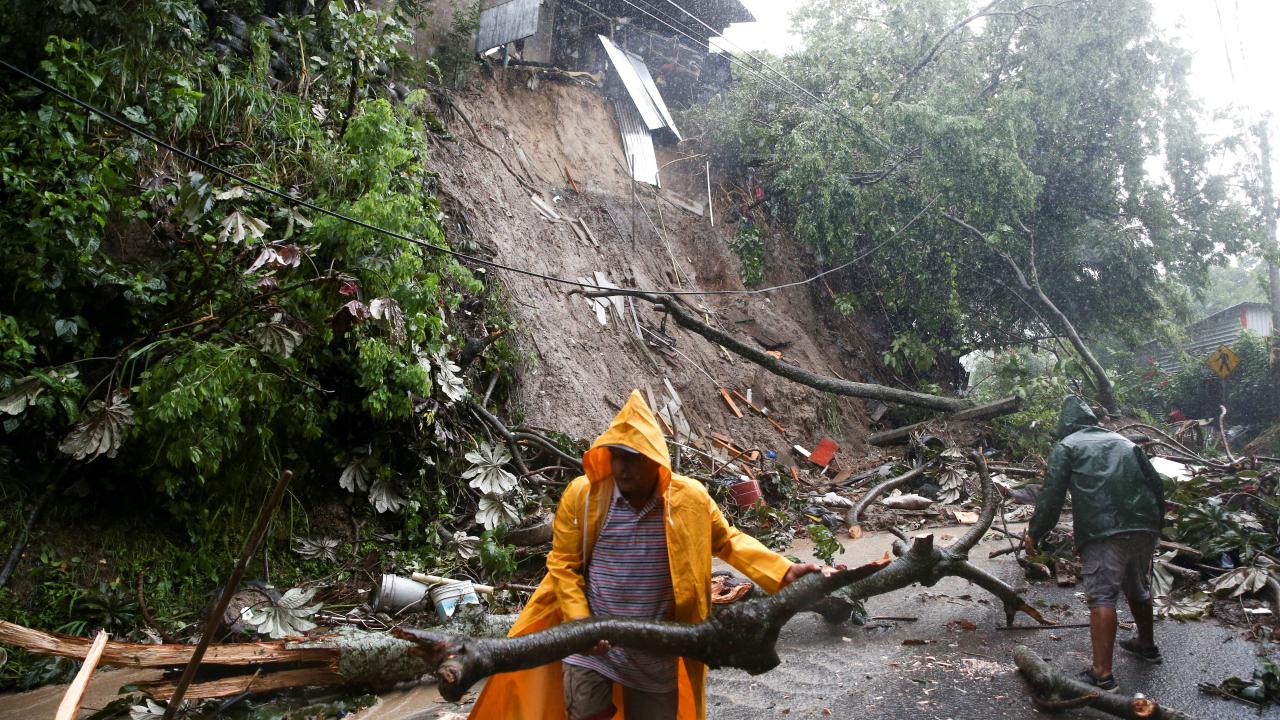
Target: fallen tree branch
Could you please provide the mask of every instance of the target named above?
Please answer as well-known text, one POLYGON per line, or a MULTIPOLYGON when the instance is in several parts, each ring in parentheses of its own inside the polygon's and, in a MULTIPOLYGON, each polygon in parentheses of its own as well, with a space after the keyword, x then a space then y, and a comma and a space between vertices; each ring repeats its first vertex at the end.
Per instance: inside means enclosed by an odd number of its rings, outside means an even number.
POLYGON ((414 654, 436 668, 442 696, 456 702, 477 681, 492 674, 534 668, 595 647, 601 639, 612 644, 698 660, 712 667, 736 667, 757 675, 776 667, 780 662, 775 646, 780 630, 797 612, 810 609, 836 591, 853 600, 879 595, 918 583, 929 587, 947 575, 961 576, 996 594, 1004 603, 1009 624, 1020 609, 1043 623, 1047 622, 1007 585, 968 563, 966 554, 988 528, 995 517, 995 491, 981 456, 974 456, 983 484, 984 509, 978 524, 948 548, 936 548, 932 534, 894 543, 895 558, 825 575, 813 572, 769 597, 731 605, 698 624, 597 617, 586 618, 527 635, 498 639, 477 639, 424 630, 396 628, 391 633, 419 645, 414 654))
POLYGON ((1235 464, 1237 460, 1230 448, 1224 422, 1227 411, 1226 405, 1220 405, 1220 411, 1217 420, 1217 425, 1222 442, 1224 451, 1230 463, 1235 464))
POLYGON ((874 384, 855 382, 821 375, 780 360, 754 347, 723 331, 706 324, 673 298, 624 289, 613 289, 606 291, 581 293, 586 297, 604 297, 616 295, 626 295, 640 298, 661 308, 679 325, 780 376, 815 389, 837 395, 890 402, 951 412, 955 412, 971 406, 967 401, 874 384))
POLYGON ((922 464, 901 475, 887 480, 875 486, 860 498, 847 513, 846 517, 849 533, 851 537, 861 532, 859 523, 862 515, 870 504, 881 495, 905 484, 922 475, 928 467, 928 464, 922 464))
POLYGON ((1033 701, 1039 706, 1043 705, 1046 709, 1056 709, 1086 705, 1100 711, 1123 718, 1150 718, 1154 720, 1194 720, 1190 715, 1174 709, 1161 706, 1149 699, 1129 697, 1115 693, 1098 692, 1096 687, 1069 678, 1054 670, 1027 646, 1018 646, 1014 652, 1014 662, 1031 687, 1033 701))
POLYGON ((871 445, 886 445, 907 440, 912 432, 937 422, 955 422, 973 420, 983 420, 1018 412, 1022 406, 1022 402, 1018 397, 1010 396, 983 405, 967 408, 954 413, 868 436, 867 443, 871 445))
POLYGON ((512 459, 522 476, 529 475, 529 470, 523 458, 523 449, 514 435, 503 422, 487 410, 479 403, 473 400, 466 400, 467 407, 480 419, 488 424, 496 431, 501 434, 511 453, 512 459))

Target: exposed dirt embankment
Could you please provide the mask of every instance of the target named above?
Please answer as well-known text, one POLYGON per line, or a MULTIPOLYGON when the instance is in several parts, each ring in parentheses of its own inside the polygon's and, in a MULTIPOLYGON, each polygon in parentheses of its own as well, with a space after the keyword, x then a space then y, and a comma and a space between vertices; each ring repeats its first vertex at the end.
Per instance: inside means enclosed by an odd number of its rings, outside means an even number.
MULTIPOLYGON (((503 262, 557 277, 592 277, 600 271, 621 287, 715 290, 741 289, 738 260, 727 245, 734 230, 725 196, 718 195, 716 223, 657 198, 651 188, 640 185, 635 199, 611 105, 599 90, 512 68, 478 75, 470 89, 452 99, 460 114, 443 113, 456 140, 436 142, 432 152, 441 175, 441 193, 455 222, 463 222, 472 240, 503 262), (532 186, 562 218, 583 218, 595 241, 566 222, 549 222, 530 199, 532 186), (495 154, 481 148, 462 115, 495 154)), ((629 303, 603 327, 585 298, 570 293, 574 288, 520 275, 494 272, 489 276, 503 287, 522 329, 517 343, 528 357, 515 398, 526 423, 589 438, 602 428, 631 388, 648 389, 662 404, 666 379, 678 390, 695 434, 716 430, 743 444, 782 451, 791 443, 810 447, 826 434, 850 449, 861 449, 868 415, 860 400, 835 399, 777 377, 668 322, 644 304, 634 304, 635 318, 650 330, 675 340, 670 353, 642 349, 629 303), (735 417, 720 396, 719 386, 747 393, 788 431, 786 437, 739 401, 744 418, 735 417)), ((866 380, 857 358, 869 356, 865 343, 846 327, 834 334, 821 320, 814 301, 828 291, 819 283, 762 296, 689 296, 688 303, 712 323, 778 351, 788 360, 821 373, 866 380)), ((698 205, 706 204, 704 164, 694 151, 681 147, 659 150, 664 182, 698 205)), ((812 271, 809 255, 784 239, 770 251, 768 284, 800 280, 812 271)))

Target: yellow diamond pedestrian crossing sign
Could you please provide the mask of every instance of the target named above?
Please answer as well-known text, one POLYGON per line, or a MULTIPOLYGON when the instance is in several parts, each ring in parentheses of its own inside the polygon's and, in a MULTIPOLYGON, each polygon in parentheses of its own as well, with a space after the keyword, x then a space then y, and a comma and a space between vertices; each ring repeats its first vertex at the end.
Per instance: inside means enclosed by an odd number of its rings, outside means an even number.
POLYGON ((1206 364, 1211 370, 1224 379, 1228 377, 1236 368, 1240 362, 1239 358, 1229 347, 1222 345, 1207 358, 1206 364))

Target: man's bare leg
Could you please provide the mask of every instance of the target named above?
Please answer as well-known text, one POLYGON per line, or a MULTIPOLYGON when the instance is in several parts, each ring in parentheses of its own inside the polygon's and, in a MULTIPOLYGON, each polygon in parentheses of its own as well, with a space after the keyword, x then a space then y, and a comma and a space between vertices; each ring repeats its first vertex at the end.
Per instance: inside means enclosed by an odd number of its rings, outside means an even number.
POLYGON ((1135 620, 1137 640, 1140 645, 1145 648, 1150 648, 1154 646, 1153 618, 1153 604, 1150 599, 1143 602, 1136 602, 1130 601, 1130 609, 1135 620))
POLYGON ((1112 667, 1114 646, 1117 629, 1117 614, 1114 607, 1092 607, 1090 611, 1090 631, 1092 646, 1092 671, 1095 677, 1101 679, 1112 676, 1112 667))

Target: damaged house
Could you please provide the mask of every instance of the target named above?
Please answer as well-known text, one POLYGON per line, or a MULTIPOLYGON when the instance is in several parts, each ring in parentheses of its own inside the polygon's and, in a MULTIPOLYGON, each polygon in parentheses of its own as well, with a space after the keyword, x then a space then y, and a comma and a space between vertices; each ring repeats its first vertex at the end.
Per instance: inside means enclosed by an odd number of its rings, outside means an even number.
POLYGON ((654 141, 668 145, 682 139, 669 107, 684 108, 721 90, 730 80, 728 57, 712 51, 710 41, 732 23, 755 21, 739 0, 701 0, 686 7, 640 0, 508 0, 491 4, 481 11, 474 50, 479 54, 501 58, 503 62, 544 66, 590 74, 604 79, 604 87, 613 102, 619 130, 634 180, 660 186, 654 141))

